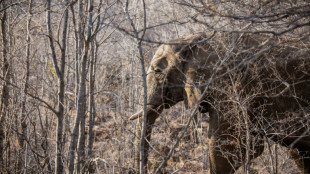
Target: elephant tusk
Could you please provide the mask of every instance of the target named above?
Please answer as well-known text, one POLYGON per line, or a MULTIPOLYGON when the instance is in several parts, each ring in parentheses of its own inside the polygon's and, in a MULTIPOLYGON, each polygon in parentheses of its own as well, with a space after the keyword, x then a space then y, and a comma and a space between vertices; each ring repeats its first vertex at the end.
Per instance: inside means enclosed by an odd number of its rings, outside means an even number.
MULTIPOLYGON (((132 115, 129 119, 130 120, 134 120, 139 118, 143 116, 143 110, 140 110, 140 111, 132 115)), ((146 112, 147 113, 148 113, 155 108, 157 107, 153 105, 151 105, 147 107, 146 112)))
POLYGON ((130 120, 134 120, 140 117, 142 117, 143 114, 143 110, 140 111, 132 115, 129 119, 130 120))

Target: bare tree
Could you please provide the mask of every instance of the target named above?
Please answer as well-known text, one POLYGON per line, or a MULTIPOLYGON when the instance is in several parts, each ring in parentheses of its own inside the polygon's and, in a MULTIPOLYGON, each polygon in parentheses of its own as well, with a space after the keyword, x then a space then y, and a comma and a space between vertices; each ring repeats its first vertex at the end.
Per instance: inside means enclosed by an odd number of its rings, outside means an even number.
MULTIPOLYGON (((91 47, 91 58, 90 62, 89 79, 89 104, 88 108, 89 116, 88 127, 89 125, 88 132, 89 132, 88 139, 88 157, 91 158, 93 157, 93 150, 94 136, 93 129, 94 125, 94 121, 96 114, 95 100, 94 99, 95 91, 94 86, 95 88, 95 80, 97 56, 97 51, 98 45, 96 45, 95 41, 93 41, 91 47)), ((90 173, 94 172, 94 170, 92 165, 90 162, 88 169, 90 173)))
MULTIPOLYGON (((83 163, 85 156, 85 129, 86 95, 86 82, 87 70, 88 54, 90 46, 90 44, 94 36, 92 36, 93 19, 93 1, 91 0, 88 3, 88 17, 86 37, 83 45, 83 52, 81 62, 81 74, 79 84, 77 109, 75 122, 74 127, 72 134, 70 146, 69 151, 69 173, 73 173, 74 172, 74 168, 75 152, 76 146, 78 143, 77 152, 77 165, 76 169, 78 173, 80 172, 81 168, 81 164, 83 163)), ((96 33, 96 30, 94 30, 93 29, 94 33, 96 33)))
MULTIPOLYGON (((2 45, 2 61, 2 75, 3 79, 1 87, 2 87, 1 91, 1 95, 0 116, 0 124, 2 125, 0 129, 0 170, 6 171, 5 170, 5 161, 6 161, 4 157, 5 151, 7 148, 5 144, 4 144, 6 136, 5 137, 5 132, 6 126, 5 126, 8 109, 10 96, 9 88, 10 76, 10 65, 8 55, 7 53, 9 49, 8 46, 8 40, 7 36, 8 32, 7 17, 7 13, 5 9, 2 13, 1 18, 1 25, 2 45)), ((7 8, 6 3, 7 5, 6 1, 2 1, 1 4, 1 8, 3 9, 7 8)))
POLYGON ((64 79, 65 75, 66 55, 66 50, 67 28, 68 24, 69 8, 69 1, 67 0, 65 3, 65 13, 64 13, 62 38, 60 47, 61 53, 60 58, 60 62, 58 62, 57 58, 57 54, 54 45, 55 40, 53 36, 53 32, 51 22, 51 1, 49 0, 47 3, 47 22, 48 38, 52 55, 52 58, 58 79, 59 90, 58 93, 58 104, 56 113, 57 119, 57 127, 56 132, 57 130, 56 145, 57 143, 56 150, 56 168, 55 173, 62 173, 63 171, 63 164, 62 160, 63 146, 62 138, 63 132, 64 107, 64 95, 65 83, 64 79))
POLYGON ((143 17, 143 24, 142 33, 139 37, 139 32, 130 15, 129 10, 129 1, 127 0, 125 6, 125 13, 130 24, 132 28, 137 44, 137 48, 139 52, 139 58, 141 66, 141 71, 143 82, 143 108, 144 114, 143 119, 139 119, 136 126, 137 126, 137 129, 136 136, 140 137, 135 140, 141 139, 140 140, 135 142, 136 152, 134 153, 139 153, 139 159, 135 159, 135 163, 136 167, 141 174, 145 173, 147 172, 147 168, 145 162, 147 152, 145 152, 145 148, 147 141, 145 141, 146 137, 146 136, 150 137, 150 135, 146 135, 146 131, 148 124, 147 126, 148 123, 146 115, 147 105, 147 93, 146 74, 144 58, 143 50, 142 46, 143 40, 142 40, 146 32, 147 23, 146 18, 146 11, 145 2, 144 0, 142 1, 143 17))
MULTIPOLYGON (((25 139, 27 136, 27 124, 26 120, 27 120, 26 116, 27 111, 26 109, 27 95, 29 86, 29 82, 30 70, 29 71, 30 63, 30 50, 31 42, 30 35, 31 35, 30 31, 32 15, 32 0, 30 0, 29 3, 28 7, 27 24, 26 28, 27 32, 27 36, 26 55, 26 61, 25 59, 26 65, 26 70, 24 88, 24 92, 21 107, 21 122, 20 120, 21 128, 21 133, 19 136, 19 145, 21 149, 24 149, 25 143, 25 139)), ((18 163, 18 169, 21 173, 22 171, 22 167, 23 163, 22 159, 24 158, 19 158, 18 163)), ((27 155, 25 155, 24 164, 24 168, 26 174, 27 172, 27 155)), ((27 154, 27 151, 24 153, 27 154)))

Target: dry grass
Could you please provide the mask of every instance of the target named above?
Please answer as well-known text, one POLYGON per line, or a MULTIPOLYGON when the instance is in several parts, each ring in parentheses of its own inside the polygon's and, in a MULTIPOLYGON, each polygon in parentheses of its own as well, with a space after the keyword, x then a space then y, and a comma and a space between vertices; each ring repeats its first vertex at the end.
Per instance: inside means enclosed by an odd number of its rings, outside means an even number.
MULTIPOLYGON (((99 119, 95 128, 96 139, 94 148, 97 165, 97 173, 128 173, 132 172, 134 153, 133 141, 134 139, 134 132, 133 123, 128 122, 125 120, 122 124, 120 119, 116 119, 112 116, 105 116, 104 122, 99 119), (120 126, 126 122, 125 127, 120 126)), ((198 133, 198 143, 196 143, 193 134, 194 127, 192 126, 181 141, 172 156, 168 161, 167 165, 162 172, 165 173, 176 173, 180 174, 205 173, 208 171, 208 156, 207 133, 208 125, 207 120, 208 114, 199 114, 198 119, 197 131, 198 133)), ((154 172, 171 148, 177 138, 183 130, 184 126, 184 119, 186 112, 181 112, 183 105, 179 104, 168 111, 165 111, 156 122, 152 136, 151 145, 152 145, 148 165, 150 174, 154 172)), ((266 142, 265 145, 265 151, 261 156, 251 161, 251 168, 253 173, 264 174, 274 174, 275 162, 277 160, 277 172, 280 174, 284 173, 295 174, 299 174, 300 173, 294 162, 289 156, 286 148, 279 146, 281 145, 271 144, 270 151, 266 142)), ((244 168, 240 167, 236 172, 237 174, 241 174, 245 173, 244 168)))

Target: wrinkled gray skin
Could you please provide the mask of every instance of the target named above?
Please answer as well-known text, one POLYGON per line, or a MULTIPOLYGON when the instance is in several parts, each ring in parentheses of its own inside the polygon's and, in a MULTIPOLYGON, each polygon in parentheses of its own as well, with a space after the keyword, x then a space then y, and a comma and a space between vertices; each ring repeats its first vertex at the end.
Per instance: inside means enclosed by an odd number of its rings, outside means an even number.
MULTIPOLYGON (((245 145, 249 145, 253 151, 249 156, 251 160, 263 153, 264 143, 261 137, 266 136, 284 146, 291 148, 291 156, 295 161, 302 173, 306 174, 310 172, 310 147, 309 124, 310 78, 309 51, 305 54, 295 54, 299 49, 283 46, 276 47, 249 64, 241 63, 243 59, 250 57, 259 51, 258 46, 263 36, 245 35, 238 39, 227 64, 223 64, 221 68, 215 68, 227 53, 226 48, 213 44, 217 36, 205 42, 200 41, 208 37, 201 33, 170 42, 181 44, 175 45, 164 45, 160 46, 153 58, 147 73, 148 94, 147 99, 148 107, 146 136, 149 142, 153 124, 164 108, 167 109, 180 101, 184 101, 187 107, 194 107, 196 103, 200 105, 200 112, 209 112, 210 118, 208 136, 210 163, 210 173, 219 174, 233 173, 244 164, 246 157, 246 150, 245 145), (246 143, 245 126, 236 125, 235 119, 240 122, 239 116, 230 113, 236 108, 235 102, 230 102, 232 97, 244 97, 249 95, 246 113, 249 117, 250 124, 249 128, 252 143, 246 143), (207 93, 203 97, 205 102, 197 103, 211 76, 213 78, 207 93), (239 96, 228 95, 227 93, 234 93, 230 89, 237 91, 239 96), (249 50, 240 54, 234 54, 242 49, 249 50)), ((135 146, 136 146, 136 168, 139 168, 139 152, 141 119, 142 112, 132 115, 131 120, 138 118, 135 146)), ((146 141, 144 151, 148 154, 149 145, 146 141)), ((147 154, 144 162, 147 163, 147 154)), ((238 111, 244 110, 237 108, 238 111)))

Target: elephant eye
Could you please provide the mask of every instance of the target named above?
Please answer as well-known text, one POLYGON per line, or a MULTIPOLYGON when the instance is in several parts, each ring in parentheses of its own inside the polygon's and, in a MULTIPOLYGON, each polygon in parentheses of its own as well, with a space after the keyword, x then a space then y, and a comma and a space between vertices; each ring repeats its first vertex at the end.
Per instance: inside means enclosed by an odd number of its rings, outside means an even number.
POLYGON ((158 68, 157 68, 153 70, 155 71, 153 72, 158 73, 162 73, 162 70, 158 68))

